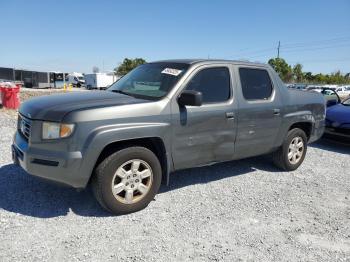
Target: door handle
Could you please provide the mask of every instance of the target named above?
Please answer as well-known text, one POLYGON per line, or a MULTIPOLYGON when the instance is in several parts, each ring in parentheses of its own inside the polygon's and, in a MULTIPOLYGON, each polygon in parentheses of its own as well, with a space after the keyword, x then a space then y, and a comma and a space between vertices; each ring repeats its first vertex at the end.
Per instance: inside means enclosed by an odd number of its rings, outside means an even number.
POLYGON ((277 115, 275 116, 280 115, 280 109, 274 109, 273 111, 274 115, 277 115))
POLYGON ((226 114, 225 114, 227 119, 234 119, 234 112, 226 112, 226 114))

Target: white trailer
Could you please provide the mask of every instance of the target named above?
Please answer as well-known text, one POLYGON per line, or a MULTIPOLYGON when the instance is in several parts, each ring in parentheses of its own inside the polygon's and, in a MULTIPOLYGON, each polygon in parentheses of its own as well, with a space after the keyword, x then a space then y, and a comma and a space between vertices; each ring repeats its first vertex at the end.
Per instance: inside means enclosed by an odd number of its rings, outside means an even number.
POLYGON ((86 88, 89 89, 105 89, 119 79, 119 77, 115 76, 112 72, 111 74, 107 73, 94 73, 90 74, 85 74, 85 80, 86 88))

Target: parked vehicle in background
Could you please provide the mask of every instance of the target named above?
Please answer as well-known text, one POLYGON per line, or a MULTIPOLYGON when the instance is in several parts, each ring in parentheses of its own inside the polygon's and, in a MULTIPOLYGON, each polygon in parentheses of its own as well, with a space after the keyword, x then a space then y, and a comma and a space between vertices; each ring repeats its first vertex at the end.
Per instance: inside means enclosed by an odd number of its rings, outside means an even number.
POLYGON ((86 88, 89 89, 105 89, 119 79, 114 73, 93 73, 91 74, 85 74, 86 88))
POLYGON ((305 84, 295 84, 294 87, 295 89, 302 90, 306 90, 307 85, 305 84))
POLYGON ((342 87, 338 87, 336 90, 336 92, 337 92, 339 96, 344 97, 345 97, 345 98, 350 96, 350 86, 340 86, 342 87))
POLYGON ((320 92, 324 97, 326 101, 327 106, 330 106, 341 102, 341 98, 340 97, 335 90, 327 88, 322 88, 320 91, 320 92))
POLYGON ((326 114, 326 122, 325 137, 332 138, 337 140, 341 142, 350 143, 350 97, 344 101, 328 107, 326 114))
POLYGON ((313 91, 320 92, 325 88, 321 85, 309 85, 305 88, 309 91, 313 91))
POLYGON ((331 84, 328 84, 324 85, 321 87, 333 90, 336 90, 338 87, 338 85, 331 84))
POLYGON ((85 86, 85 79, 83 74, 74 72, 75 73, 68 74, 66 80, 67 84, 72 84, 73 87, 81 87, 85 86))
POLYGON ((305 84, 299 84, 293 83, 295 84, 287 84, 287 87, 292 89, 305 90, 307 89, 307 85, 305 84))
POLYGON ((323 135, 325 118, 325 99, 318 93, 287 89, 275 71, 268 65, 255 63, 220 60, 170 60, 141 65, 116 82, 106 91, 74 93, 35 98, 23 103, 19 111, 18 127, 12 147, 14 162, 19 164, 30 174, 78 188, 85 188, 90 182, 96 197, 102 207, 115 214, 125 214, 145 208, 158 192, 161 182, 168 183, 170 173, 179 170, 271 153, 273 162, 282 170, 289 171, 297 169, 303 162, 307 149, 307 144, 315 141, 323 135))

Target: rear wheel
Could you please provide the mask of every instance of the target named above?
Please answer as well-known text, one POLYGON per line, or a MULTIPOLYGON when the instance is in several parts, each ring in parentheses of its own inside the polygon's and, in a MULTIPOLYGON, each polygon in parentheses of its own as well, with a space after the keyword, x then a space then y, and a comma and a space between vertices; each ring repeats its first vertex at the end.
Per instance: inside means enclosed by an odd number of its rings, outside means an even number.
POLYGON ((152 151, 142 147, 130 147, 119 151, 109 156, 99 164, 95 171, 93 183, 93 190, 96 198, 102 207, 115 214, 125 214, 138 211, 146 207, 154 197, 158 191, 161 183, 161 167, 158 159, 152 151))
POLYGON ((277 151, 273 153, 273 160, 276 166, 284 170, 288 171, 292 171, 297 169, 302 163, 305 157, 307 149, 307 139, 306 135, 304 131, 298 128, 294 128, 288 132, 287 136, 284 141, 281 147, 277 151))

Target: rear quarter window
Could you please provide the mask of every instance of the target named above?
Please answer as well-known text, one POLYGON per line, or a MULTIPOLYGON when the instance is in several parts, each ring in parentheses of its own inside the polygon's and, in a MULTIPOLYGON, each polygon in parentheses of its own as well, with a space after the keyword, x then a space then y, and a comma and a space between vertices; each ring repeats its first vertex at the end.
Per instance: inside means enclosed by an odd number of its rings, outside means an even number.
POLYGON ((273 89, 272 82, 269 75, 267 71, 263 69, 244 68, 240 68, 239 71, 240 78, 243 95, 246 100, 265 100, 269 99, 272 94, 273 89))

